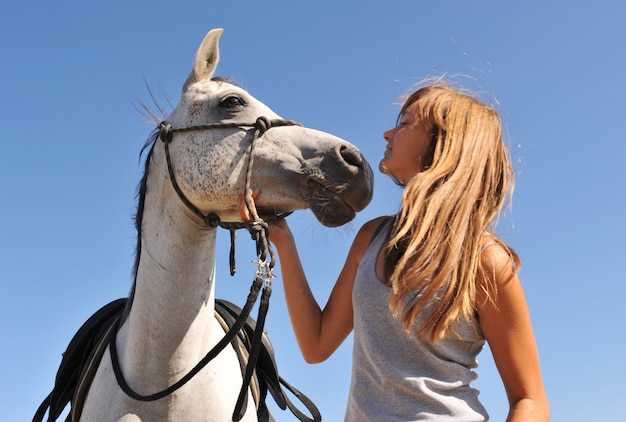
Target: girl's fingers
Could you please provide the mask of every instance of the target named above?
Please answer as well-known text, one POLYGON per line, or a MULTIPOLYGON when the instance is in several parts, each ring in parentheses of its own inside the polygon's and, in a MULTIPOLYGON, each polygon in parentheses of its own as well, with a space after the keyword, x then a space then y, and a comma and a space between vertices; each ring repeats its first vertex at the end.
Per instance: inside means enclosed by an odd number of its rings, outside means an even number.
POLYGON ((260 188, 253 191, 251 189, 247 189, 249 190, 245 193, 240 194, 238 201, 238 209, 243 221, 252 221, 252 217, 246 205, 244 194, 247 196, 250 205, 252 209, 256 211, 254 199, 258 197, 260 193, 260 188))

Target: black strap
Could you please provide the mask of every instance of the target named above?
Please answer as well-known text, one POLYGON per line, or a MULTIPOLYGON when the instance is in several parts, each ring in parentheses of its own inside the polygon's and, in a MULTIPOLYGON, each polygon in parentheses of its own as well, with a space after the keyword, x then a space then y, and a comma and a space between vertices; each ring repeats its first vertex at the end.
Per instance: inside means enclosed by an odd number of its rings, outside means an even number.
MULTIPOLYGON (((304 394, 279 375, 278 368, 276 363, 274 350, 269 338, 266 333, 262 331, 261 340, 261 345, 255 369, 260 384, 263 389, 269 390, 273 398, 280 409, 285 410, 288 408, 297 419, 303 422, 321 422, 322 418, 320 411, 313 402, 304 394), (306 408, 311 416, 305 415, 289 398, 285 391, 286 390, 295 396, 306 408)), ((226 312, 230 314, 231 318, 240 314, 241 310, 237 305, 225 300, 218 299, 216 302, 216 311, 224 316, 226 312)), ((257 324, 250 317, 244 327, 248 340, 252 338, 255 332, 259 332, 257 324)), ((262 419, 259 415, 259 421, 265 421, 268 419, 262 419)))
POLYGON ((257 324, 252 337, 252 343, 249 352, 249 359, 247 364, 240 391, 232 417, 233 422, 237 422, 241 420, 245 413, 245 407, 247 400, 247 393, 258 359, 259 353, 261 346, 261 337, 269 305, 269 300, 271 293, 271 287, 266 285, 263 290, 258 313, 257 324))

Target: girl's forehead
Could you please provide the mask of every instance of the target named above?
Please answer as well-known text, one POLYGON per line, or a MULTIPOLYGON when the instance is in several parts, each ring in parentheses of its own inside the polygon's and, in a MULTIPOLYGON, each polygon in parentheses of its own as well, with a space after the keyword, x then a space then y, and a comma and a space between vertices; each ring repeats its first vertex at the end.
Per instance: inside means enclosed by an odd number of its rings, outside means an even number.
POLYGON ((423 112, 418 100, 410 104, 404 106, 400 113, 400 117, 403 118, 420 119, 423 112))
POLYGON ((424 104, 424 100, 420 98, 413 98, 415 99, 410 99, 410 104, 409 102, 405 103, 402 109, 405 112, 414 113, 423 108, 424 104))

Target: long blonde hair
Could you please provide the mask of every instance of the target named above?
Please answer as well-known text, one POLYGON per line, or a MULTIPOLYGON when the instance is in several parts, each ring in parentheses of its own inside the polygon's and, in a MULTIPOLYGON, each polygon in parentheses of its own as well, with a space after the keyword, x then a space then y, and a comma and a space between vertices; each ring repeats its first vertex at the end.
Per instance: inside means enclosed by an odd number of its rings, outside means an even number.
MULTIPOLYGON (((415 104, 417 118, 433 135, 423 170, 415 175, 406 185, 400 210, 396 217, 385 248, 385 276, 392 289, 389 303, 393 313, 401 316, 402 325, 408 333, 419 312, 427 308, 428 312, 417 332, 422 337, 434 342, 445 336, 452 324, 460 318, 471 318, 476 312, 477 289, 483 289, 488 299, 493 300, 497 292, 493 274, 487 274, 481 260, 482 246, 487 232, 494 232, 494 225, 513 192, 514 174, 503 138, 501 120, 496 110, 463 93, 441 84, 423 87, 408 95, 399 115, 406 113, 408 107, 415 104)), ((494 240, 509 252, 517 269, 519 269, 519 257, 494 235, 494 240)))

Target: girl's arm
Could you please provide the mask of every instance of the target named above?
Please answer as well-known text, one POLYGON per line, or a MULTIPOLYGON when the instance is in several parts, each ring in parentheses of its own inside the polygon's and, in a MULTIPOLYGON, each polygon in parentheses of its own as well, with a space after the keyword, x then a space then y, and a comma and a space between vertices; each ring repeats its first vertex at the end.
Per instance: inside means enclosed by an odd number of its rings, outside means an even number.
POLYGON ((376 227, 380 224, 380 220, 373 220, 363 226, 355 237, 342 270, 333 288, 327 303, 323 310, 321 310, 311 291, 298 254, 294 238, 285 220, 271 224, 269 233, 270 241, 275 244, 279 257, 287 306, 296 338, 305 361, 309 363, 318 363, 327 359, 339 346, 353 329, 352 289, 358 266, 376 227))
MULTIPOLYGON (((380 223, 380 219, 370 221, 361 228, 352 244, 343 268, 336 282, 326 305, 322 311, 310 288, 300 260, 293 235, 286 221, 282 219, 271 224, 269 230, 269 240, 275 245, 279 258, 287 306, 292 326, 303 357, 307 363, 318 363, 327 359, 347 337, 353 328, 352 289, 358 265, 369 243, 375 229, 380 223)), ((242 198, 240 198, 239 209, 244 220, 250 219, 242 198)), ((252 193, 252 200, 260 194, 258 190, 252 193)))
POLYGON ((542 380, 538 355, 528 310, 522 287, 509 256, 503 248, 494 244, 483 251, 483 261, 490 274, 494 274, 498 291, 494 302, 488 300, 484 294, 479 295, 477 303, 480 325, 491 350, 509 400, 510 409, 507 421, 549 421, 550 417, 549 406, 542 380))

